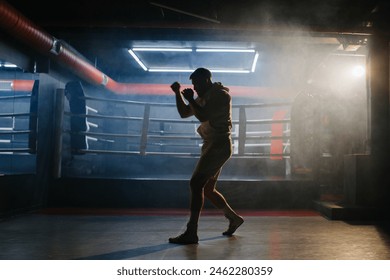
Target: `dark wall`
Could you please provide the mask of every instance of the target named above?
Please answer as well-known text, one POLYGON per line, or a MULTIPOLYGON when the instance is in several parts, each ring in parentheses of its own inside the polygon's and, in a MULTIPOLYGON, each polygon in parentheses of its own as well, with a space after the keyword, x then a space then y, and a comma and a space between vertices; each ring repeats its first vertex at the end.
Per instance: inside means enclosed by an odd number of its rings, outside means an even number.
POLYGON ((35 175, 6 175, 0 177, 0 217, 6 216, 10 216, 21 213, 31 210, 35 203, 33 202, 34 188, 35 175))

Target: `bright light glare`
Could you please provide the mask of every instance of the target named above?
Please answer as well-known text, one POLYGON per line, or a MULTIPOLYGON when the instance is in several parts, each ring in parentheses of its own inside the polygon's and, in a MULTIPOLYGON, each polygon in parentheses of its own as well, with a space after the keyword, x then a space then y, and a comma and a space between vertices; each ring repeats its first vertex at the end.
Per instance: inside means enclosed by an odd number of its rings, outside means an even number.
POLYGON ((357 67, 356 65, 353 69, 353 75, 356 77, 361 77, 365 75, 365 68, 363 66, 359 65, 357 67))

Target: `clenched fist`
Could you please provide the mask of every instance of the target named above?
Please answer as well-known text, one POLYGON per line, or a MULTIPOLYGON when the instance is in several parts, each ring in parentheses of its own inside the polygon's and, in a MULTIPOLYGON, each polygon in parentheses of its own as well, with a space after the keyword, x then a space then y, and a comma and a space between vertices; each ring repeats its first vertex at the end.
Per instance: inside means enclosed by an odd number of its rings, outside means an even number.
POLYGON ((181 92, 181 93, 185 99, 189 101, 194 99, 194 91, 192 89, 188 88, 187 88, 185 89, 181 92))
POLYGON ((180 93, 180 86, 181 88, 180 82, 179 84, 176 80, 176 82, 172 83, 172 85, 170 86, 173 91, 173 92, 178 93, 180 93))

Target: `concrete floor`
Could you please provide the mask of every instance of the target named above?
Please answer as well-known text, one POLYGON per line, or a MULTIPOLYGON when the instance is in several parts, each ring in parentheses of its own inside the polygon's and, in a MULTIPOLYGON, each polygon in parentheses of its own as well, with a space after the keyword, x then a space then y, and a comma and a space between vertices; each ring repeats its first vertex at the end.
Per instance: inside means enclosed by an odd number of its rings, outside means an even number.
POLYGON ((240 211, 246 221, 233 237, 222 237, 221 233, 227 226, 227 220, 221 215, 211 210, 203 212, 199 227, 199 245, 174 245, 167 242, 168 238, 182 232, 187 220, 186 212, 182 210, 172 211, 158 210, 145 210, 78 212, 47 212, 29 214, 0 221, 0 260, 72 260, 76 259, 97 260, 218 260, 254 260, 258 259, 265 260, 390 260, 390 234, 388 222, 357 222, 331 221, 313 211, 267 211, 240 211))

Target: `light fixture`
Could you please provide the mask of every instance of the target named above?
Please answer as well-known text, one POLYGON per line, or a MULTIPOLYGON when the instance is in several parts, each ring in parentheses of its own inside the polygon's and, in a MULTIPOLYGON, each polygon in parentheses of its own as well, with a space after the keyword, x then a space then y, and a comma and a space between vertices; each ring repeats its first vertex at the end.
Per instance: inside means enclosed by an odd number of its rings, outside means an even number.
MULTIPOLYGON (((201 67, 207 67, 211 72, 218 73, 222 73, 245 74, 255 72, 256 67, 259 56, 259 53, 255 49, 233 48, 193 48, 185 47, 186 48, 175 47, 171 48, 157 47, 135 47, 128 50, 129 53, 144 71, 151 72, 183 73, 192 72, 198 67, 190 67, 186 68, 186 66, 168 67, 161 67, 154 65, 146 60, 145 61, 145 56, 139 56, 141 52, 156 53, 171 53, 166 55, 172 55, 172 53, 192 53, 190 57, 185 57, 186 61, 196 61, 203 58, 196 57, 196 53, 224 53, 229 56, 229 52, 235 55, 240 54, 254 54, 253 57, 246 55, 243 67, 233 68, 222 66, 211 67, 203 66, 201 67), (249 65, 245 65, 249 59, 251 63, 249 65)), ((230 56, 229 59, 236 61, 234 57, 230 56)), ((220 60, 217 62, 224 61, 226 60, 220 60)), ((215 60, 215 55, 212 56, 215 60)))
MULTIPOLYGON (((150 68, 146 71, 153 72, 180 72, 184 73, 188 72, 190 73, 195 71, 195 69, 187 69, 161 68, 150 68)), ((238 73, 236 74, 242 73, 242 74, 251 72, 250 70, 232 69, 209 69, 211 72, 216 73, 238 73)))
POLYGON ((251 69, 251 72, 255 72, 256 67, 259 56, 259 54, 260 53, 256 52, 255 57, 254 57, 251 69))
POLYGON ((243 53, 253 53, 256 51, 253 49, 223 49, 203 48, 198 48, 197 47, 196 52, 215 52, 222 53, 226 52, 243 53))
POLYGON ((132 51, 141 51, 141 52, 145 51, 154 52, 192 52, 192 49, 190 48, 156 48, 138 47, 136 48, 132 48, 132 51))
POLYGON ((153 72, 192 72, 195 70, 191 69, 178 69, 170 68, 172 69, 168 68, 150 68, 146 71, 153 72))
POLYGON ((129 49, 128 51, 129 53, 134 59, 141 67, 144 71, 147 71, 148 70, 146 66, 143 63, 134 52, 133 50, 129 49))

